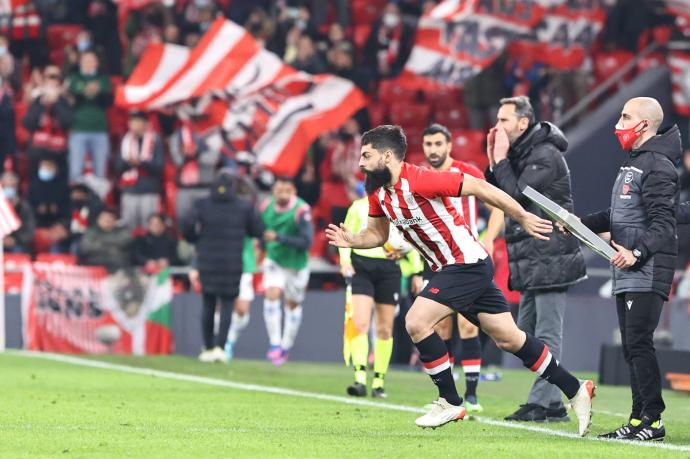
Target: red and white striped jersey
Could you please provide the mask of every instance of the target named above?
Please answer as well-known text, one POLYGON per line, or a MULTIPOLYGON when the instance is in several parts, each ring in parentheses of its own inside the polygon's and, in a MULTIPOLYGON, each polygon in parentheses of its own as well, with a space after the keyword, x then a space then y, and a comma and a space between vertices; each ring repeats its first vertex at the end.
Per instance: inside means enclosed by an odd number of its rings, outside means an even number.
MULTIPOLYGON (((475 196, 461 196, 463 197, 451 198, 451 201, 455 207, 457 212, 464 218, 471 231, 472 235, 476 238, 479 238, 477 225, 478 213, 477 201, 475 196)), ((481 170, 474 166, 459 160, 453 160, 449 171, 461 172, 483 180, 485 180, 485 177, 481 170)))
POLYGON ((452 171, 442 172, 419 167, 408 163, 403 163, 400 178, 394 186, 380 187, 369 196, 369 217, 385 217, 401 231, 406 240, 412 244, 426 260, 432 270, 437 271, 448 265, 476 263, 488 256, 484 248, 476 239, 462 216, 460 216, 450 199, 459 196, 464 179, 463 173, 452 171))

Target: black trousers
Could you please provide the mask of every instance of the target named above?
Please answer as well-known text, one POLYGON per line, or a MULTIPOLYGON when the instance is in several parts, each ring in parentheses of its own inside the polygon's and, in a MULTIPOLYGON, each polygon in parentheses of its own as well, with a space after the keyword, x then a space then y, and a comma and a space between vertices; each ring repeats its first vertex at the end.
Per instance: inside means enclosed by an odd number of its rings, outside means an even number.
POLYGON ((661 391, 661 378, 653 341, 653 335, 659 321, 664 300, 660 295, 650 292, 631 292, 616 295, 616 303, 623 348, 624 357, 629 367, 632 393, 632 417, 638 419, 647 416, 653 421, 658 420, 665 407, 661 391))
POLYGON ((203 301, 202 320, 202 331, 205 349, 211 349, 214 347, 224 347, 231 322, 232 311, 234 306, 235 297, 219 295, 208 293, 203 293, 202 297, 203 301), (218 300, 220 300, 220 321, 218 335, 214 337, 214 318, 216 307, 218 300))

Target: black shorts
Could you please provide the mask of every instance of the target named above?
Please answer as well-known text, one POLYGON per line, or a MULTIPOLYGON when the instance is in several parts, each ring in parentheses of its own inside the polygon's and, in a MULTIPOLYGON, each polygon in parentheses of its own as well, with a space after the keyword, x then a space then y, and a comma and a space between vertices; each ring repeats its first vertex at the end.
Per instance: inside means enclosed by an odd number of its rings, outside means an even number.
POLYGON ((372 297, 376 303, 396 305, 398 302, 401 283, 401 272, 397 262, 392 260, 366 257, 351 253, 351 260, 355 273, 352 279, 352 293, 357 294, 366 295, 372 297))
POLYGON ((474 325, 479 326, 478 313, 482 312, 492 314, 511 312, 503 294, 493 281, 493 264, 489 258, 473 264, 456 264, 444 267, 439 271, 434 273, 429 281, 419 295, 445 305, 462 315, 474 325))

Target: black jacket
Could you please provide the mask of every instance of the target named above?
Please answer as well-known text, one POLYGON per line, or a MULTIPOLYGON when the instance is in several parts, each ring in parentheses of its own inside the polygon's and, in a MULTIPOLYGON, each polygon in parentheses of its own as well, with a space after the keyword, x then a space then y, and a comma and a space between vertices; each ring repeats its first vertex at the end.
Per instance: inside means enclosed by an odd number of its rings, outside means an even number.
POLYGON ((630 250, 638 249, 641 253, 638 263, 629 269, 622 270, 613 267, 613 293, 636 292, 655 292, 667 299, 672 284, 678 248, 676 232, 676 215, 679 199, 679 177, 675 166, 680 160, 682 151, 679 129, 674 125, 648 140, 637 150, 633 150, 621 168, 613 186, 610 209, 586 216, 582 222, 596 233, 611 231, 612 240, 630 250))
MULTIPOLYGON (((507 159, 497 163, 492 171, 487 171, 487 180, 504 191, 520 203, 526 210, 544 218, 548 218, 538 207, 522 194, 524 187, 528 185, 557 203, 569 211, 573 212, 573 204, 569 170, 563 154, 567 150, 568 143, 563 133, 553 124, 546 122, 533 124, 511 147, 507 159)), ((572 236, 553 231, 548 242, 534 239, 513 219, 506 217, 506 226, 505 235, 508 251, 510 274, 509 284, 511 289, 520 291, 544 289, 564 288, 583 280, 586 276, 584 259, 577 240, 572 236)))
POLYGON ((687 201, 680 204, 678 208, 677 217, 677 224, 690 224, 690 201, 687 201))
POLYGON ((135 238, 133 246, 133 250, 134 264, 138 266, 144 266, 148 262, 152 260, 156 261, 160 259, 166 259, 170 265, 174 265, 178 264, 177 249, 177 241, 172 237, 165 233, 159 236, 149 233, 135 238))
POLYGON ((211 189, 211 195, 196 202, 187 221, 183 225, 185 239, 196 243, 197 263, 203 292, 234 297, 238 295, 243 266, 242 259, 244 236, 259 238, 263 236, 263 225, 257 211, 253 207, 250 202, 237 196, 232 177, 227 174, 222 174, 211 189))

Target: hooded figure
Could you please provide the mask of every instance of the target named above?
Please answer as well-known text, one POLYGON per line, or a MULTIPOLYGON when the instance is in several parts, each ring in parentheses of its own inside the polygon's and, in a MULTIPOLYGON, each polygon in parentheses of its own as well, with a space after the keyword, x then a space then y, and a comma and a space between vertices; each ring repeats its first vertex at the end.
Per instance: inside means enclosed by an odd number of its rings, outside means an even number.
POLYGON ((245 236, 260 238, 263 234, 263 225, 259 216, 249 201, 237 196, 236 187, 237 179, 229 172, 222 172, 211 187, 210 196, 197 201, 190 213, 189 219, 183 224, 184 237, 196 245, 197 263, 203 292, 219 295, 237 297, 240 279, 242 274, 242 260, 243 240, 245 236))

